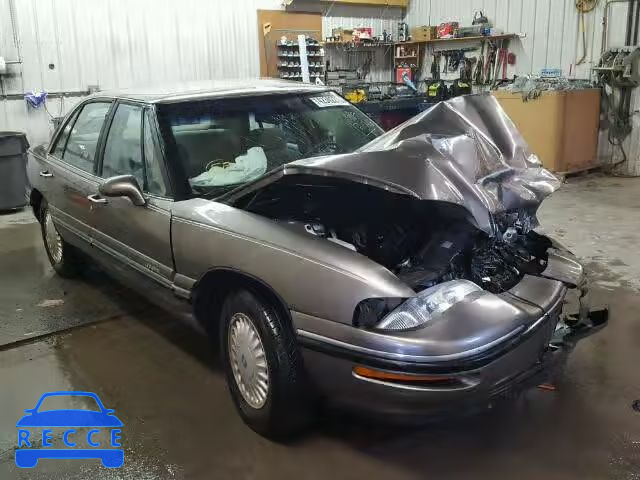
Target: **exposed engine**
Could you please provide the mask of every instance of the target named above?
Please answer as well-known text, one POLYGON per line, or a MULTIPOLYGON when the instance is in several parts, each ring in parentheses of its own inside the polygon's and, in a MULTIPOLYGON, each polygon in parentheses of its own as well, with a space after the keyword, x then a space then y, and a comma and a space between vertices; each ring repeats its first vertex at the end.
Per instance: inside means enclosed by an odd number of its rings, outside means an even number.
POLYGON ((281 222, 291 228, 322 238, 358 252, 389 269, 414 290, 419 291, 445 281, 462 278, 470 280, 487 290, 496 293, 510 289, 527 273, 539 273, 546 268, 547 250, 551 245, 549 239, 534 232, 519 212, 502 216, 496 226, 499 233, 492 237, 475 227, 466 209, 446 202, 422 201, 369 186, 336 180, 331 181, 310 177, 303 179, 296 177, 290 181, 272 185, 244 199, 238 206, 281 222))

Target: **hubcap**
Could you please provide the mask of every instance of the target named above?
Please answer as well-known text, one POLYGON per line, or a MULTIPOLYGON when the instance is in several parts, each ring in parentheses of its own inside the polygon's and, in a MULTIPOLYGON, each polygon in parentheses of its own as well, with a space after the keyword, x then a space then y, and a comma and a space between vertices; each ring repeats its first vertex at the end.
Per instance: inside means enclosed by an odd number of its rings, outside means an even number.
POLYGON ((251 407, 258 409, 264 406, 267 398, 269 387, 269 374, 265 351, 255 325, 249 317, 242 313, 235 313, 231 318, 228 336, 228 344, 229 358, 234 378, 240 392, 245 400, 251 407))
POLYGON ((45 231, 45 238, 48 250, 55 264, 61 263, 63 254, 62 240, 56 229, 49 211, 47 210, 45 217, 44 227, 45 231))

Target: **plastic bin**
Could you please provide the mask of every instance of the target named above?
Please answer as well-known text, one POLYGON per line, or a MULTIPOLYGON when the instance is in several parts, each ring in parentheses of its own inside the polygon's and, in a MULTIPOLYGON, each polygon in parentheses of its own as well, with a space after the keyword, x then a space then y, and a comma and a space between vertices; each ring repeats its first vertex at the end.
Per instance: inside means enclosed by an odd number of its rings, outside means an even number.
POLYGON ((28 203, 27 198, 27 179, 26 170, 27 150, 29 145, 25 134, 20 132, 0 132, 0 211, 14 209, 23 207, 28 203))

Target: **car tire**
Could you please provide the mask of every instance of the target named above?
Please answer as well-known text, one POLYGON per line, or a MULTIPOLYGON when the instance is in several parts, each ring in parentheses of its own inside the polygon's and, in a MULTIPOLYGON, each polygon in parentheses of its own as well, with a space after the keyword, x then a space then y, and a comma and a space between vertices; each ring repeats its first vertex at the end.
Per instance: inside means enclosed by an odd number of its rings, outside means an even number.
POLYGON ((231 293, 226 299, 222 307, 220 327, 220 350, 230 392, 238 412, 247 425, 262 436, 276 440, 284 440, 302 432, 310 423, 313 411, 314 398, 308 385, 294 335, 289 323, 270 305, 253 292, 243 289, 231 293))
POLYGON ((43 199, 40 206, 39 216, 43 241, 46 253, 53 268, 58 275, 67 278, 77 276, 81 270, 81 259, 78 252, 70 245, 62 239, 53 222, 47 202, 43 199))

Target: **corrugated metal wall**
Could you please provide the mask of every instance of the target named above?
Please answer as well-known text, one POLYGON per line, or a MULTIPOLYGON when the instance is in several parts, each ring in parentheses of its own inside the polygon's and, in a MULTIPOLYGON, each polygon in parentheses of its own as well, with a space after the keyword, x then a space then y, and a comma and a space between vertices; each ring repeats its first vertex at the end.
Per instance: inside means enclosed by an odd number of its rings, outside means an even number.
MULTIPOLYGON (((257 9, 281 9, 281 0, 239 0, 223 7, 221 0, 0 0, 0 56, 14 61, 18 56, 11 29, 10 2, 14 3, 18 37, 21 45, 22 65, 10 65, 11 76, 2 77, 0 93, 0 130, 12 129, 26 131, 32 144, 45 141, 52 131, 50 116, 63 115, 81 99, 88 86, 96 85, 103 89, 118 88, 151 83, 212 78, 239 78, 259 76, 257 9), (48 111, 29 109, 21 97, 30 90, 53 92, 72 92, 61 98, 50 97, 47 103, 48 111)), ((398 22, 402 20, 405 11, 399 8, 335 5, 330 4, 324 8, 323 28, 327 36, 334 27, 373 26, 375 36, 386 30, 395 36, 398 22)), ((379 50, 374 53, 369 81, 390 81, 392 73, 392 56, 379 50)), ((362 54, 344 53, 329 50, 328 57, 332 65, 354 68, 363 64, 366 57, 362 54)))
MULTIPOLYGON (((448 21, 457 21, 470 26, 475 11, 481 10, 487 15, 494 26, 510 33, 523 33, 525 37, 512 42, 509 48, 518 53, 517 64, 513 72, 519 74, 538 73, 543 68, 562 68, 565 75, 580 78, 589 78, 591 68, 600 58, 603 13, 605 1, 600 1, 593 12, 586 14, 587 56, 585 63, 576 67, 576 62, 582 54, 582 43, 579 25, 580 18, 575 6, 575 0, 412 0, 407 11, 406 20, 409 25, 435 25, 448 21)), ((627 4, 611 4, 609 44, 620 44, 624 41, 624 27, 626 23, 627 4)))
MULTIPOLYGON (((276 9, 280 7, 281 0, 238 0, 227 6, 216 0, 14 0, 15 14, 23 64, 8 66, 13 75, 2 77, 0 108, 0 130, 12 129, 26 131, 32 143, 46 141, 50 132, 49 114, 42 109, 34 110, 28 108, 23 100, 14 97, 31 90, 54 92, 86 92, 88 85, 97 85, 102 89, 119 88, 140 84, 212 78, 239 78, 259 76, 257 9, 276 9)), ((18 55, 11 32, 10 0, 0 0, 0 56, 14 61, 18 55)), ((81 97, 72 96, 65 98, 47 100, 48 111, 54 116, 66 113, 81 97)))
MULTIPOLYGON (((575 0, 411 0, 405 19, 410 26, 423 25, 435 25, 448 21, 458 21, 466 25, 471 24, 474 12, 481 9, 496 27, 506 32, 524 34, 523 38, 510 42, 509 49, 518 55, 515 67, 509 67, 508 75, 538 74, 542 68, 561 68, 566 76, 577 78, 590 78, 590 68, 596 65, 600 57, 602 44, 602 23, 605 0, 599 1, 594 11, 587 14, 585 18, 587 43, 587 54, 584 64, 576 66, 577 61, 583 55, 582 34, 580 27, 580 17, 575 6, 575 0)), ((633 132, 623 144, 630 160, 618 168, 621 174, 640 175, 640 118, 635 114, 632 118, 633 132)), ((628 7, 626 3, 611 3, 610 8, 608 46, 620 46, 624 44, 624 39, 628 7)), ((621 157, 619 149, 611 146, 607 140, 607 132, 601 132, 598 152, 603 162, 617 162, 621 157)), ((640 89, 635 89, 630 110, 635 111, 640 109, 640 89)), ((428 69, 429 59, 422 64, 428 69)))

